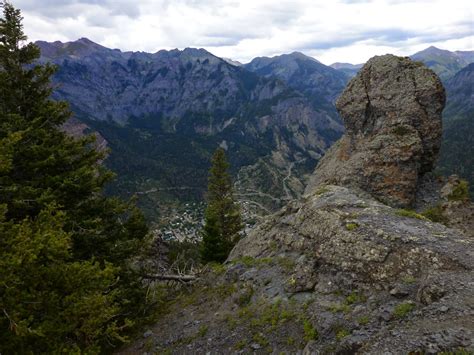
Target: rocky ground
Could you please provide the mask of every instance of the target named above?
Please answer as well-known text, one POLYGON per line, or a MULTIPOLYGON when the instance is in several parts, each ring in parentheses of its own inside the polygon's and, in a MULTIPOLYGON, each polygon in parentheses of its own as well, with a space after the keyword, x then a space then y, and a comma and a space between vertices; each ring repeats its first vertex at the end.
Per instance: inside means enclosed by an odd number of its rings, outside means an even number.
POLYGON ((436 353, 444 351, 472 351, 474 334, 474 258, 473 239, 443 225, 411 216, 342 187, 327 186, 299 202, 295 202, 267 220, 238 245, 225 266, 215 268, 202 278, 199 283, 173 301, 166 315, 137 342, 123 353, 256 353, 360 353, 377 354, 436 353))

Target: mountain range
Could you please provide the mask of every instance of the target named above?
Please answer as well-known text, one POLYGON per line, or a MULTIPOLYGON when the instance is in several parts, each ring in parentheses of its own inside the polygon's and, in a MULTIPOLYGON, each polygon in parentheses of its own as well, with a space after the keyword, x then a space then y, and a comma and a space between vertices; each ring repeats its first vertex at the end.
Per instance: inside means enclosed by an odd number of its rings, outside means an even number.
MULTIPOLYGON (((54 98, 69 101, 76 118, 94 132, 111 148, 106 164, 117 173, 117 181, 108 188, 110 193, 126 196, 137 195, 141 206, 153 222, 171 213, 168 208, 187 201, 201 201, 205 193, 210 154, 220 145, 227 150, 238 196, 249 215, 266 214, 279 208, 288 200, 302 193, 308 177, 327 148, 341 136, 343 128, 333 102, 362 65, 339 63, 327 66, 313 58, 298 52, 272 57, 259 57, 246 64, 217 57, 203 49, 162 50, 155 53, 127 52, 107 48, 83 38, 73 42, 37 42, 42 54, 41 61, 52 62, 59 67, 54 79, 56 87, 54 98)), ((468 128, 461 133, 472 138, 472 70, 464 69, 474 58, 474 52, 450 52, 431 47, 413 55, 413 59, 422 61, 442 78, 448 92, 446 115, 445 142, 456 142, 463 147, 469 140, 457 140, 458 126, 468 128)), ((444 173, 457 172, 474 182, 467 167, 462 155, 455 161, 448 157, 454 149, 452 143, 443 144, 440 170, 444 173)))
MULTIPOLYGON (((73 42, 36 42, 42 52, 41 61, 52 62, 59 66, 53 81, 57 87, 54 98, 69 101, 75 116, 106 140, 111 152, 106 163, 118 176, 114 185, 110 186, 110 192, 126 196, 139 193, 139 202, 152 220, 173 201, 201 200, 206 189, 210 155, 219 145, 226 148, 232 166, 238 192, 247 205, 258 213, 266 213, 280 207, 284 200, 295 197, 304 190, 305 175, 313 170, 318 160, 329 146, 342 135, 343 127, 331 102, 347 81, 344 75, 307 57, 305 61, 317 67, 313 72, 328 84, 332 91, 325 90, 325 96, 318 100, 295 89, 278 77, 261 75, 244 67, 234 65, 202 49, 187 48, 183 50, 160 51, 156 53, 126 52, 106 48, 86 39, 73 42)), ((297 60, 301 60, 302 54, 292 54, 297 60)))

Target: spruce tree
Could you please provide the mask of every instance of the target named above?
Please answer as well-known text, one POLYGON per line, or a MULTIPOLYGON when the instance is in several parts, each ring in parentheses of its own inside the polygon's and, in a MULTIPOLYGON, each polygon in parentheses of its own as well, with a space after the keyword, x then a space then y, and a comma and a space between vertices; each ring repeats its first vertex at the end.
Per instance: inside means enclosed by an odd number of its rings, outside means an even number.
POLYGON ((209 173, 208 184, 208 203, 205 214, 205 223, 202 234, 203 238, 201 248, 201 258, 203 262, 224 262, 238 239, 242 226, 241 216, 239 207, 234 199, 231 177, 228 171, 229 167, 226 157, 224 149, 218 148, 215 152, 211 160, 212 165, 209 173))
POLYGON ((132 204, 107 197, 102 193, 104 186, 113 176, 100 162, 105 156, 93 148, 93 137, 75 139, 62 132, 61 127, 71 116, 67 103, 50 100, 52 89, 50 79, 56 68, 51 65, 37 63, 41 51, 36 45, 26 42, 20 11, 7 2, 2 2, 3 16, 0 20, 0 308, 0 353, 67 352, 77 349, 95 352, 105 345, 116 345, 124 340, 123 333, 130 325, 132 316, 142 317, 145 305, 143 289, 135 271, 130 267, 148 230, 142 215, 132 204))

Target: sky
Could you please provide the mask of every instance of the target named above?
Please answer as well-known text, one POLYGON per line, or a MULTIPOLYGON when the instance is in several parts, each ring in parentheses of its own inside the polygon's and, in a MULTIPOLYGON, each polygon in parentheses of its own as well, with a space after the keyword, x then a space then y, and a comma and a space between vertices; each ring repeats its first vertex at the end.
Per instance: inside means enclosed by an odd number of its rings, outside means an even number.
POLYGON ((272 56, 295 51, 303 52, 326 64, 336 62, 363 63, 372 56, 390 53, 398 55, 409 55, 433 45, 447 50, 474 50, 474 0, 468 0, 252 0, 9 0, 13 5, 23 11, 25 31, 30 40, 71 41, 84 37, 110 48, 138 51, 155 52, 159 50, 190 47, 204 48, 218 56, 234 59, 245 63, 258 56, 272 56))

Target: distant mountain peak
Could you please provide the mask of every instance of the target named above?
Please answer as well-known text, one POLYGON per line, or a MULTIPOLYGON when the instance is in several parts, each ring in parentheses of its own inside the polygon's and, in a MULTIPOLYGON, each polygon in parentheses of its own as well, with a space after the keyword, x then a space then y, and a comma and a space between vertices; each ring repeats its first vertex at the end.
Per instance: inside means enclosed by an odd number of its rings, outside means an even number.
POLYGON ((80 38, 75 42, 78 42, 86 44, 98 44, 85 37, 82 37, 80 38))
POLYGON ((231 59, 231 58, 224 57, 220 58, 222 59, 227 62, 227 63, 232 65, 235 66, 239 66, 239 67, 243 65, 242 63, 236 60, 231 59))
POLYGON ((411 58, 415 60, 423 62, 430 68, 436 72, 440 77, 444 81, 452 77, 460 70, 474 60, 474 51, 460 51, 452 52, 448 50, 440 49, 434 46, 431 46, 412 55, 411 58))
POLYGON ((330 65, 329 66, 335 69, 359 69, 364 65, 362 64, 356 64, 341 62, 336 62, 330 65))
POLYGON ((287 56, 300 59, 309 60, 311 60, 320 63, 316 58, 309 56, 303 53, 298 51, 295 51, 291 53, 287 55, 287 56))
POLYGON ((52 42, 38 41, 34 43, 39 46, 41 50, 42 56, 48 58, 52 58, 68 56, 82 56, 89 55, 96 52, 103 52, 114 51, 107 48, 84 37, 77 40, 65 42, 58 41, 52 42))

